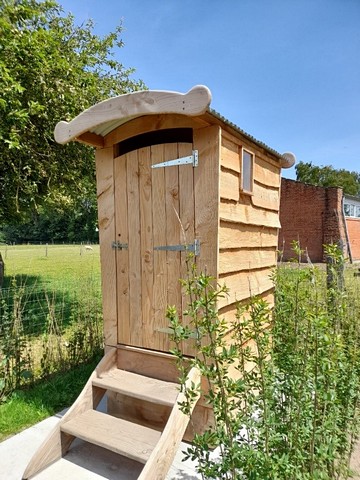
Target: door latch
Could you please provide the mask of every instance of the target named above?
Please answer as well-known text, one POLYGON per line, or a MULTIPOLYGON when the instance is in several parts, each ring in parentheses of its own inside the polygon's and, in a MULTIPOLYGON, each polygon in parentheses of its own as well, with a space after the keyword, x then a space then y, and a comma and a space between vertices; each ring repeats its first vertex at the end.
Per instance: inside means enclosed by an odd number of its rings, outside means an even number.
POLYGON ((127 249, 128 249, 128 244, 119 242, 118 241, 114 241, 113 243, 112 241, 112 249, 120 250, 127 249))

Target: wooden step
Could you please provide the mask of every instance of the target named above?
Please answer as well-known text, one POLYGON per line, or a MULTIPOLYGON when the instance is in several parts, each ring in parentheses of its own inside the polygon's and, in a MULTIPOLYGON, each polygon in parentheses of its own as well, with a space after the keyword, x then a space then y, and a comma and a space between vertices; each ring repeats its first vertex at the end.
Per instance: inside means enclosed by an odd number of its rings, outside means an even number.
POLYGON ((143 400, 158 404, 173 407, 179 392, 179 385, 175 383, 163 381, 115 368, 101 374, 92 381, 93 385, 105 389, 143 400))
POLYGON ((61 425, 61 431, 91 443, 107 449, 141 463, 146 463, 149 457, 160 439, 161 433, 146 427, 141 426, 94 410, 89 410, 84 413, 76 417, 61 425))

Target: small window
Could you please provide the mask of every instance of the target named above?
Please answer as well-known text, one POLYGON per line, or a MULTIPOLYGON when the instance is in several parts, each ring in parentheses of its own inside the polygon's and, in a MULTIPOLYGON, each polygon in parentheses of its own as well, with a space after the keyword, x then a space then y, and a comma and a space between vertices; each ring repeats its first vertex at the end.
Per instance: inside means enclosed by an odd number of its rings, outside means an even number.
POLYGON ((254 155, 252 152, 242 149, 242 158, 241 181, 241 189, 243 192, 253 194, 253 179, 254 159, 254 155))
POLYGON ((345 216, 350 217, 354 217, 356 216, 355 213, 356 208, 354 204, 350 204, 346 203, 345 205, 344 203, 344 208, 345 216))
POLYGON ((356 217, 360 218, 360 206, 356 206, 356 217))

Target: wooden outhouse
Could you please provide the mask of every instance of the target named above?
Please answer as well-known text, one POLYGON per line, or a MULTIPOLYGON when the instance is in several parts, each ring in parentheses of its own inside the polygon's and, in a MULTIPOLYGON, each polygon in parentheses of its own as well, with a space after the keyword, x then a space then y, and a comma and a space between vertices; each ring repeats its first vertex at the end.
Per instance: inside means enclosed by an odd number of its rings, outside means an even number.
MULTIPOLYGON (((292 166, 295 157, 291 154, 280 154, 246 133, 209 108, 212 96, 205 86, 196 86, 185 94, 163 91, 141 91, 106 100, 85 111, 70 122, 60 122, 55 129, 55 138, 61 145, 73 140, 95 146, 101 261, 105 349, 106 355, 90 379, 80 399, 63 420, 56 434, 62 436, 62 450, 53 438, 33 459, 24 475, 27 479, 35 472, 61 456, 76 436, 128 456, 146 464, 139 478, 164 478, 180 441, 186 435, 187 419, 178 409, 177 372, 170 351, 171 347, 168 322, 165 313, 168 305, 175 305, 180 313, 186 308, 179 280, 185 276, 185 260, 188 250, 193 251, 198 271, 205 271, 230 288, 230 295, 219 302, 219 312, 230 319, 234 318, 237 302, 258 294, 271 299, 273 286, 269 274, 275 265, 279 223, 280 169, 292 166), (108 395, 108 414, 97 413, 94 408, 105 391, 108 395), (133 440, 124 443, 121 438, 133 435, 133 440)), ((195 407, 195 429, 206 423, 209 412, 201 403, 195 407)), ((189 339, 183 346, 184 353, 190 356, 194 353, 194 339, 189 339)), ((199 381, 199 372, 191 371, 189 375, 192 380, 199 381)))

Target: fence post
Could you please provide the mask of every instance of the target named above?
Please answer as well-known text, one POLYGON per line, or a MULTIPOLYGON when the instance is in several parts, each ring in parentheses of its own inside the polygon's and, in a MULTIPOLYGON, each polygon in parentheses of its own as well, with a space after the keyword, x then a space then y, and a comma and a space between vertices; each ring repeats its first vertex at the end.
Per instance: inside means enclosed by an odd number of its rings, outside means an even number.
POLYGON ((5 266, 1 253, 0 254, 0 288, 2 288, 4 278, 5 266))

